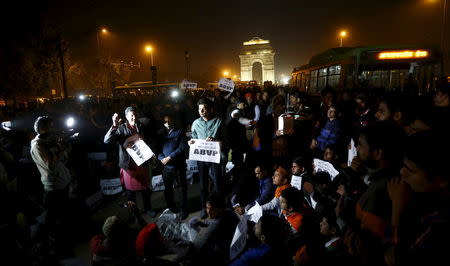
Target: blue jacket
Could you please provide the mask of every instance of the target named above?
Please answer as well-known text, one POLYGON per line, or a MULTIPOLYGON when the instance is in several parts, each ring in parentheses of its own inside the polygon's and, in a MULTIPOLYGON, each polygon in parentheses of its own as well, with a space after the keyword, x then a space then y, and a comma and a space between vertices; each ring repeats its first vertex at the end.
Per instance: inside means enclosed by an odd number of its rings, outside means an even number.
POLYGON ((232 263, 230 265, 234 266, 255 265, 261 265, 263 264, 265 255, 269 252, 270 248, 270 246, 266 244, 262 244, 248 250, 244 253, 236 260, 232 263))
POLYGON ((158 159, 161 160, 169 155, 172 158, 166 166, 167 167, 172 167, 179 166, 185 164, 185 152, 188 146, 187 142, 188 140, 185 133, 183 129, 174 129, 169 132, 164 128, 158 132, 158 138, 162 146, 161 151, 158 155, 158 159))
POLYGON ((273 197, 275 189, 275 187, 273 184, 272 178, 268 177, 267 178, 260 180, 259 181, 259 195, 257 199, 255 200, 259 203, 258 204, 262 205, 270 201, 273 197))
POLYGON ((317 138, 318 147, 321 151, 325 151, 326 147, 331 144, 336 144, 341 139, 342 135, 342 125, 340 120, 336 119, 332 121, 328 120, 327 121, 323 128, 321 129, 320 134, 317 138))

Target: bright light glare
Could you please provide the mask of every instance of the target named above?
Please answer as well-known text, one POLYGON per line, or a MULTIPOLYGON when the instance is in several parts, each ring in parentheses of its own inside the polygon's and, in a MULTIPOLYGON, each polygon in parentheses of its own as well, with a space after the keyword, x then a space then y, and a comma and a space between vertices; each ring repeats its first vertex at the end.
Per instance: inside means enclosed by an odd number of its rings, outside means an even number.
POLYGON ((290 78, 288 77, 283 77, 282 79, 282 83, 285 85, 287 85, 289 82, 290 78))
POLYGON ((171 97, 175 98, 179 96, 179 92, 177 91, 172 91, 171 93, 171 97))
POLYGON ((85 100, 85 96, 83 95, 79 95, 78 99, 79 97, 79 101, 80 99, 81 101, 85 100))
POLYGON ((1 125, 4 130, 9 131, 11 130, 11 121, 4 121, 6 122, 2 122, 1 125))
POLYGON ((230 74, 229 71, 225 70, 223 73, 224 76, 228 76, 230 74))
POLYGON ((347 32, 345 31, 341 31, 340 34, 341 37, 346 37, 347 36, 347 32))
POLYGON ((70 117, 66 119, 66 125, 68 128, 72 128, 75 124, 75 119, 72 117, 70 117))

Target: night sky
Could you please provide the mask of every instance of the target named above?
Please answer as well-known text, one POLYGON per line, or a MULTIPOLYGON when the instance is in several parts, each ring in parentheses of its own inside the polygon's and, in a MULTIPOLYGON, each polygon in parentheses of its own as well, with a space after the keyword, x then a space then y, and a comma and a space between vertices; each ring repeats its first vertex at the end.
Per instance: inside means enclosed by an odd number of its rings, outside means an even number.
POLYGON ((160 72, 169 72, 168 77, 177 77, 177 73, 185 73, 184 51, 189 50, 191 57, 191 70, 194 75, 200 75, 211 67, 230 70, 232 74, 239 73, 239 53, 243 42, 255 36, 270 40, 276 53, 276 76, 290 73, 293 67, 305 64, 312 55, 339 45, 338 32, 342 29, 348 30, 349 36, 344 42, 344 46, 358 46, 388 44, 439 44, 441 30, 442 10, 442 0, 369 0, 271 1, 267 0, 251 1, 154 1, 115 0, 101 1, 73 0, 71 1, 46 1, 33 6, 20 1, 15 1, 16 7, 9 11, 3 8, 2 26, 10 38, 19 38, 22 33, 30 30, 27 25, 36 25, 35 20, 44 20, 53 25, 57 25, 70 44, 72 56, 74 60, 96 55, 97 47, 95 31, 101 26, 107 27, 112 33, 101 42, 113 58, 134 59, 148 64, 149 58, 143 51, 144 44, 149 43, 155 47, 154 60, 160 72))

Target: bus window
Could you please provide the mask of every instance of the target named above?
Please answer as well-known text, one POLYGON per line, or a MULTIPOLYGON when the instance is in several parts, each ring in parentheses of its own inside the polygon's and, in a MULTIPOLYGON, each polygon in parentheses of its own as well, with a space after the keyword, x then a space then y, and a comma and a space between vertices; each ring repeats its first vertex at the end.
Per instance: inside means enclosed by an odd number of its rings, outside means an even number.
POLYGON ((317 84, 318 70, 314 70, 312 71, 311 71, 310 88, 311 92, 315 92, 319 91, 317 89, 317 84))

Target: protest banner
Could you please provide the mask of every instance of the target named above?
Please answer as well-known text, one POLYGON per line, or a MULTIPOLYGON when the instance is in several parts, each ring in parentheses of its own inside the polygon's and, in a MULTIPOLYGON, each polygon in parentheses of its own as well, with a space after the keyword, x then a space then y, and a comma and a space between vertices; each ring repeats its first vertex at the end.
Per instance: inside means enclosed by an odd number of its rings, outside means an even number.
POLYGON ((181 88, 186 89, 196 89, 197 87, 197 83, 184 79, 181 83, 181 88))
POLYGON ((153 152, 144 141, 140 138, 138 134, 133 135, 128 138, 127 138, 123 146, 131 157, 135 162, 138 167, 155 155, 154 154, 153 152))
POLYGON ((292 186, 298 189, 298 190, 302 190, 302 177, 300 176, 292 175, 291 180, 291 186, 292 186))
POLYGON ((253 207, 248 210, 246 214, 250 216, 249 220, 255 223, 257 223, 262 216, 263 212, 262 208, 257 201, 255 201, 255 205, 253 207))
POLYGON ((186 174, 187 184, 193 185, 193 175, 196 173, 198 173, 198 170, 197 161, 188 160, 187 158, 186 163, 186 174))
POLYGON ((230 246, 230 261, 234 260, 244 249, 246 247, 247 239, 247 222, 249 218, 249 216, 245 214, 237 226, 230 246))
POLYGON ((218 88, 221 90, 225 91, 230 92, 230 93, 234 91, 234 86, 235 86, 234 82, 230 79, 225 78, 221 78, 218 83, 218 88))
POLYGON ((199 161, 206 162, 220 163, 220 142, 214 141, 208 141, 200 139, 194 139, 194 143, 190 145, 189 156, 189 160, 199 161))
POLYGON ((313 160, 314 170, 316 172, 326 172, 330 174, 331 178, 332 181, 339 173, 334 167, 331 163, 319 159, 315 159, 313 160))
POLYGON ((122 192, 122 185, 120 181, 120 178, 114 178, 112 179, 104 179, 100 180, 100 183, 101 191, 103 194, 104 195, 114 195, 118 193, 122 192))
POLYGON ((161 191, 165 190, 164 182, 162 176, 163 175, 152 176, 152 191, 161 191))
POLYGON ((352 140, 351 138, 350 147, 348 150, 348 166, 351 166, 351 163, 354 157, 357 156, 357 152, 353 138, 352 140))

